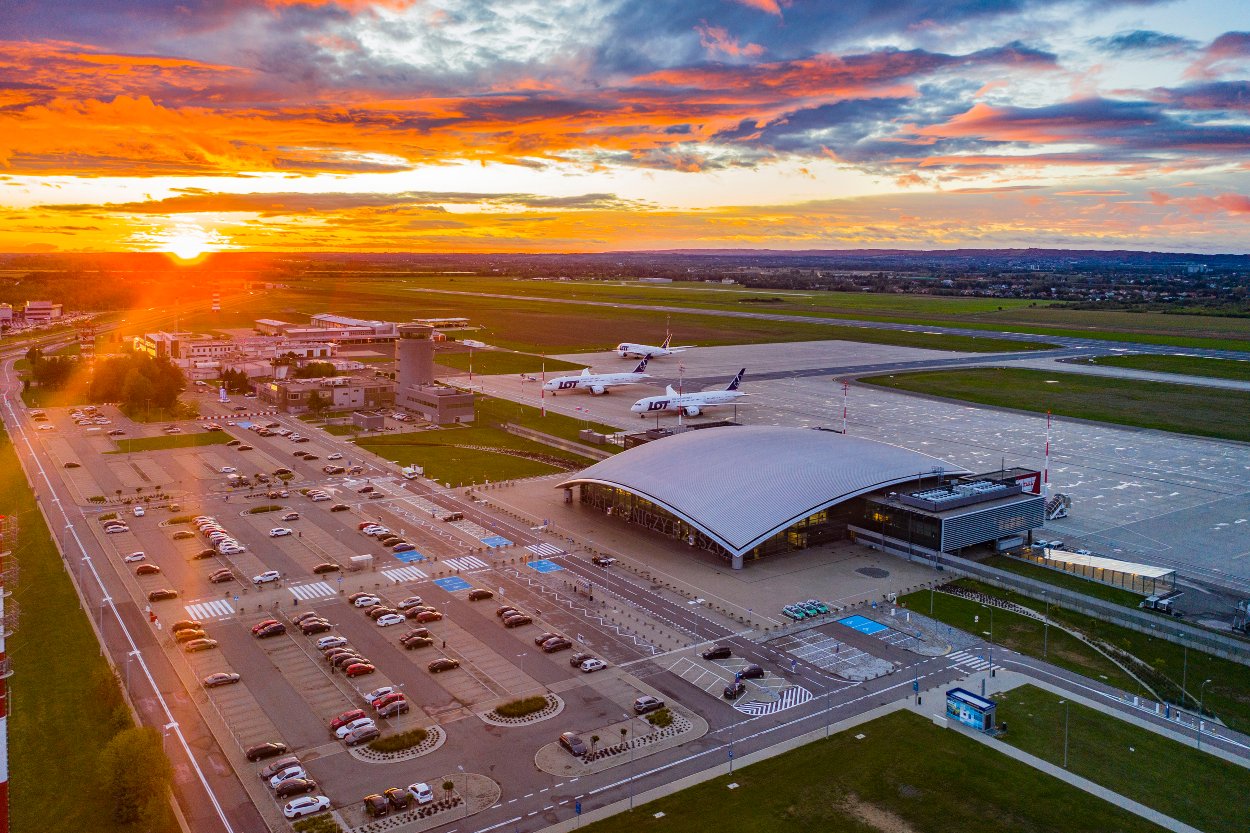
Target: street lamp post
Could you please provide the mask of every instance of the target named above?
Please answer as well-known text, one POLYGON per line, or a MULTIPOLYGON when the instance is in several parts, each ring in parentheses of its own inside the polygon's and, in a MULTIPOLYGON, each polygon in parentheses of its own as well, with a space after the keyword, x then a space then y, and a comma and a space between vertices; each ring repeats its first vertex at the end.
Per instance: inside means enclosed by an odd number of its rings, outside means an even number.
POLYGON ((1047 592, 1043 591, 1046 607, 1046 612, 1044 620, 1044 633, 1043 658, 1047 658, 1048 648, 1049 608, 1049 597, 1047 592))
POLYGON ((730 725, 730 737, 728 750, 729 766, 729 774, 733 775, 734 741, 734 735, 736 724, 732 723, 730 725))
POLYGON ((1197 748, 1201 750, 1202 729, 1204 709, 1203 708, 1203 700, 1205 687, 1213 680, 1207 679, 1200 685, 1199 706, 1196 725, 1197 743, 1197 748))

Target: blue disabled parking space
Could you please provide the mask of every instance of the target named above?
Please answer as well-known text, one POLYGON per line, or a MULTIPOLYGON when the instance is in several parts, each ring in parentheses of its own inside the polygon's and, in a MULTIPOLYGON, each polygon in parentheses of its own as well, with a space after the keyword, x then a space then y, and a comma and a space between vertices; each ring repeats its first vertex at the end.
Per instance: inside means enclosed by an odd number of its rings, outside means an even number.
POLYGON ((447 578, 437 579, 433 582, 443 589, 449 592, 455 592, 470 589, 471 585, 463 579, 458 577, 449 577, 447 578))
POLYGON ((505 537, 501 536, 491 536, 479 540, 489 548, 497 548, 511 545, 513 542, 505 537))
POLYGON ((527 566, 536 571, 542 573, 546 573, 558 571, 564 569, 560 565, 548 560, 535 560, 537 561, 528 562, 527 566))
POLYGON ((393 554, 396 559, 404 563, 417 562, 424 560, 425 556, 418 551, 413 550, 393 554))
POLYGON ((858 615, 854 615, 838 620, 838 622, 843 625, 866 635, 875 635, 890 629, 888 627, 865 617, 858 615))

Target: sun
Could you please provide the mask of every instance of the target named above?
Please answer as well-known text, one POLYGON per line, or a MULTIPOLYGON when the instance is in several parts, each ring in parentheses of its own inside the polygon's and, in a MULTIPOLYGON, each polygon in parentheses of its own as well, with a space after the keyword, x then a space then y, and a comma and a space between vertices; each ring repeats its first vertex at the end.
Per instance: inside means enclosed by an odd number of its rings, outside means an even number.
POLYGON ((208 246, 203 234, 186 234, 180 233, 168 239, 165 244, 166 250, 180 260, 188 261, 197 259, 208 251, 208 246))
POLYGON ((140 249, 167 253, 180 263, 189 263, 198 261, 211 252, 237 248, 230 239, 216 229, 208 228, 195 221, 184 221, 137 233, 130 238, 140 249))

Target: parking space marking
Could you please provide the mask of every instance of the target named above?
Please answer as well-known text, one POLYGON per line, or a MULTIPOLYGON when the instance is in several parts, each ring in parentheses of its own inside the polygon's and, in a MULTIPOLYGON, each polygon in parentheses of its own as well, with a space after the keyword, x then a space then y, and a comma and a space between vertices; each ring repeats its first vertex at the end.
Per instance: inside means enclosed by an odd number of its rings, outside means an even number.
POLYGON ((668 667, 669 672, 674 674, 711 695, 719 697, 722 690, 731 678, 722 677, 717 672, 696 663, 687 657, 680 657, 668 667))
POLYGON ((337 593, 330 585, 323 581, 302 585, 298 585, 288 588, 297 599, 308 600, 333 596, 337 593))
POLYGON ((189 617, 197 621, 201 621, 225 617, 234 614, 235 610, 229 602, 222 600, 214 600, 205 602, 185 605, 185 609, 189 617))
POLYGON ((558 571, 565 568, 551 561, 543 559, 530 562, 527 562, 526 566, 540 573, 546 573, 558 571))
POLYGON ((858 663, 869 654, 817 631, 806 631, 784 637, 772 643, 775 647, 797 658, 827 671, 836 672, 839 667, 858 663))
POLYGON ((412 581, 416 581, 428 578, 427 574, 419 568, 409 566, 381 571, 382 575, 397 583, 412 581))
POLYGON ((890 629, 888 627, 865 617, 860 615, 853 615, 837 620, 838 623, 864 634, 869 635, 876 635, 890 629))
POLYGON ((463 579, 458 577, 447 577, 449 578, 438 579, 433 582, 437 585, 448 592, 455 592, 470 589, 471 585, 463 579))
POLYGON ((425 556, 421 553, 415 550, 410 550, 410 551, 395 553, 395 558, 400 561, 405 563, 418 562, 425 560, 425 556))
POLYGON ((512 544, 513 542, 505 537, 497 535, 489 536, 488 537, 480 538, 481 542, 489 548, 495 548, 508 546, 512 544))
POLYGON ((444 559, 443 563, 452 568, 458 570, 485 569, 490 567, 489 563, 475 556, 465 556, 458 558, 452 558, 444 559))
POLYGON ((808 690, 798 686, 791 686, 780 693, 779 699, 771 702, 762 702, 754 700, 736 703, 732 706, 740 712, 754 716, 771 715, 808 702, 813 699, 813 695, 808 690))
POLYGON ((547 557, 554 557, 567 554, 566 551, 550 543, 538 543, 540 544, 529 545, 524 548, 536 556, 547 557))

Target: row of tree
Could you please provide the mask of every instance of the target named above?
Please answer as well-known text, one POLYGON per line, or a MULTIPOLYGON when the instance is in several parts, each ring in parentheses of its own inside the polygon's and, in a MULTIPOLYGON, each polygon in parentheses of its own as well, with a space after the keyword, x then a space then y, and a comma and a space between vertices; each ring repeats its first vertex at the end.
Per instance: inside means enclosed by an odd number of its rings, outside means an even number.
POLYGON ((30 366, 30 381, 39 386, 50 388, 61 388, 68 382, 78 365, 77 357, 65 356, 45 356, 40 348, 32 347, 27 352, 25 356, 30 366))
POLYGON ((180 369, 165 357, 155 358, 142 352, 128 352, 97 360, 88 388, 88 397, 95 402, 117 402, 126 413, 138 412, 141 407, 146 413, 154 408, 161 411, 174 410, 180 392, 185 388, 185 381, 180 369))

